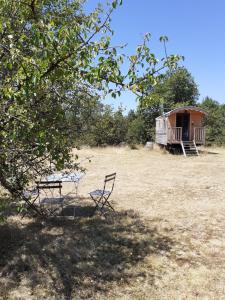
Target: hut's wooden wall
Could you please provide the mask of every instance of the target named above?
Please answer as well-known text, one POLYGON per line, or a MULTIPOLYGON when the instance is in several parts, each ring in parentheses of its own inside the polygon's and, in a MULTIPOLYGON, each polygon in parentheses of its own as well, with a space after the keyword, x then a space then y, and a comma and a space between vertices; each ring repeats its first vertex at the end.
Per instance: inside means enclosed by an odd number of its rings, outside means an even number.
POLYGON ((155 139, 156 143, 163 145, 167 145, 167 122, 168 118, 160 117, 156 119, 156 135, 155 139))
POLYGON ((199 112, 191 112, 190 117, 190 123, 194 123, 192 124, 196 127, 202 127, 203 114, 199 112))
POLYGON ((171 114, 173 115, 168 116, 168 128, 176 127, 176 114, 171 114))

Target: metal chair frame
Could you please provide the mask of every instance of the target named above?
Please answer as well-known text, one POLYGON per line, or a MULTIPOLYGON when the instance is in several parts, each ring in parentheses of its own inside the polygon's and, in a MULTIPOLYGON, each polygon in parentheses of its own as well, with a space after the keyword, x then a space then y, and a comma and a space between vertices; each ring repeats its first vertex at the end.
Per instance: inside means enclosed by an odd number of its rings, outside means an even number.
POLYGON ((40 213, 36 207, 35 203, 39 196, 38 191, 36 187, 32 187, 34 188, 28 189, 22 192, 22 197, 25 202, 26 203, 24 212, 22 213, 22 217, 23 219, 29 209, 33 209, 36 213, 40 214, 40 213))
POLYGON ((55 205, 61 204, 61 208, 63 212, 63 205, 64 199, 62 196, 62 181, 60 180, 56 180, 58 181, 42 181, 36 182, 37 186, 37 187, 39 202, 40 207, 43 208, 44 205, 50 205, 50 210, 48 210, 48 211, 50 215, 54 215, 58 208, 53 208, 54 204, 55 205), (59 197, 52 197, 54 196, 53 194, 55 189, 58 189, 59 193, 59 197), (41 190, 42 190, 45 192, 46 196, 46 198, 41 200, 41 190), (47 190, 51 192, 51 198, 47 196, 47 190))
POLYGON ((100 212, 102 216, 103 213, 103 209, 105 206, 109 207, 113 212, 114 210, 113 206, 109 203, 109 198, 111 195, 113 191, 116 177, 116 173, 112 173, 105 176, 104 182, 104 186, 102 190, 96 190, 89 193, 89 194, 94 202, 95 202, 95 206, 94 211, 95 211, 98 209, 100 212), (107 186, 110 182, 111 186, 111 189, 107 190, 106 191, 107 186))

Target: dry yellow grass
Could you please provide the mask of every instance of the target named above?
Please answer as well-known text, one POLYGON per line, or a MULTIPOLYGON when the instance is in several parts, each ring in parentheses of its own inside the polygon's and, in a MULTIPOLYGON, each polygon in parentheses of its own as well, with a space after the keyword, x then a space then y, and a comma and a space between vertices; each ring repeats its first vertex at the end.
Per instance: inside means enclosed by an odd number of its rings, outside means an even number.
MULTIPOLYGON (((35 219, 11 217, 6 225, 0 227, 1 248, 0 265, 0 286, 2 299, 148 299, 225 299, 225 149, 211 149, 210 153, 192 158, 187 158, 165 154, 159 151, 131 150, 124 148, 105 148, 103 149, 83 149, 76 152, 81 159, 93 155, 91 163, 83 162, 88 171, 78 187, 82 202, 89 203, 85 198, 90 190, 101 187, 104 175, 116 171, 117 179, 112 198, 116 212, 105 219, 98 216, 92 217, 75 218, 75 220, 59 220, 42 223, 35 219)), ((69 186, 66 186, 64 192, 68 192, 69 186)))

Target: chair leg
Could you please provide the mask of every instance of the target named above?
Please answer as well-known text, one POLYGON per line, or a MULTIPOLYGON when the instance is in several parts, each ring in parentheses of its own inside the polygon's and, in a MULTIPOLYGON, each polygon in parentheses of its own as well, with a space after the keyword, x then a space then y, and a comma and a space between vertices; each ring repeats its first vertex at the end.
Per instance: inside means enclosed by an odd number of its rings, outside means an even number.
POLYGON ((102 216, 103 212, 103 210, 105 206, 107 206, 113 211, 115 211, 113 207, 109 202, 108 200, 111 194, 109 194, 108 197, 104 197, 102 194, 99 198, 95 198, 91 196, 92 200, 94 201, 96 205, 94 209, 94 213, 98 208, 102 216))
POLYGON ((103 210, 104 206, 109 206, 107 207, 111 208, 112 211, 115 211, 111 204, 110 204, 108 200, 111 194, 107 197, 103 197, 104 199, 104 201, 102 203, 101 210, 103 210))
POLYGON ((30 200, 28 199, 25 200, 24 198, 24 200, 26 204, 26 207, 22 215, 22 218, 24 218, 27 213, 29 209, 34 209, 32 210, 37 212, 36 213, 40 214, 40 212, 35 209, 35 202, 38 198, 38 196, 36 196, 36 198, 31 200, 30 198, 30 200))
POLYGON ((94 198, 92 195, 91 197, 94 202, 95 202, 95 206, 94 211, 96 211, 99 206, 100 202, 101 202, 102 196, 98 197, 100 198, 94 198))
POLYGON ((73 213, 74 221, 75 219, 75 207, 74 205, 73 213))
POLYGON ((63 202, 62 200, 61 211, 62 217, 64 214, 64 210, 63 212, 64 206, 63 207, 63 202))
POLYGON ((103 203, 102 208, 105 206, 109 206, 107 207, 111 208, 111 210, 115 211, 111 204, 107 201, 107 200, 103 203))
POLYGON ((78 197, 78 185, 79 184, 75 183, 76 197, 78 197))

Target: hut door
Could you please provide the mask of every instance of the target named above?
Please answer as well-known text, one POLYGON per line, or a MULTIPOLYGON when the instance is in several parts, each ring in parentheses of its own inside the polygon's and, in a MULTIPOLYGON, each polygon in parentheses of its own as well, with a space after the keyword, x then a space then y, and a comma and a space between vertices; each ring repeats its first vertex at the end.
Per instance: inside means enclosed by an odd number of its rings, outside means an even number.
POLYGON ((188 113, 178 113, 176 116, 176 127, 182 127, 182 140, 185 141, 189 141, 189 130, 190 118, 190 114, 188 113))

